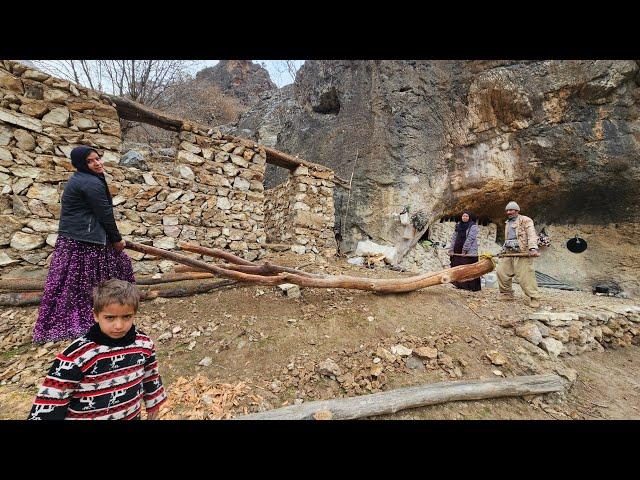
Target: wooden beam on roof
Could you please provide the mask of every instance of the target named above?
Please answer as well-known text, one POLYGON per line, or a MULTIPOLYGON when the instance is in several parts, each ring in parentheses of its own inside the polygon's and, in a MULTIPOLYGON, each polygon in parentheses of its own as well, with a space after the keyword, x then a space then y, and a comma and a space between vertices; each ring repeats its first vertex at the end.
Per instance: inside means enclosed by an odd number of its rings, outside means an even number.
POLYGON ((182 128, 184 121, 181 119, 126 98, 104 94, 105 98, 114 104, 120 118, 126 120, 134 121, 152 125, 165 129, 178 132, 182 128))
MULTIPOLYGON (((144 123, 168 130, 178 132, 188 123, 206 132, 211 128, 190 121, 179 118, 124 97, 103 94, 103 97, 114 104, 120 118, 126 120, 144 123)), ((266 162, 293 171, 301 165, 319 171, 331 171, 328 167, 303 160, 272 148, 261 145, 252 140, 227 134, 223 134, 221 138, 228 141, 238 141, 247 145, 256 145, 266 151, 266 162)), ((350 189, 347 182, 334 174, 334 182, 344 188, 350 189)))

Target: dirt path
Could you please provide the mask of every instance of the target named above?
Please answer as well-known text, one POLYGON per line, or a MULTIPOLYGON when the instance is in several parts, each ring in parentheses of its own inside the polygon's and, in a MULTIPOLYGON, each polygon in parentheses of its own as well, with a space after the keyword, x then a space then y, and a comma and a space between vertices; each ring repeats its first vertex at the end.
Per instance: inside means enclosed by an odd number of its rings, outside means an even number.
MULTIPOLYGON (((297 402, 365 394, 403 386, 459 379, 491 378, 498 375, 511 376, 574 369, 578 378, 566 394, 527 399, 521 398, 451 403, 403 412, 385 418, 422 419, 503 419, 640 418, 640 348, 632 347, 553 360, 501 325, 533 311, 520 302, 498 302, 496 291, 466 292, 444 285, 402 295, 384 296, 361 291, 305 289, 299 299, 287 299, 275 288, 254 286, 223 290, 183 299, 162 299, 143 303, 137 325, 157 342, 161 373, 172 400, 163 412, 164 418, 222 418, 297 402), (399 344, 409 348, 428 347, 436 349, 438 356, 410 369, 402 358, 391 355, 392 347, 399 344), (507 358, 505 365, 492 365, 485 353, 495 349, 507 358), (338 368, 333 375, 318 373, 318 366, 330 358, 338 368)), ((37 308, 0 308, 0 376, 0 415, 0 419, 26 419, 34 395, 55 354, 67 343, 48 345, 46 350, 29 342, 37 308)), ((599 305, 632 305, 635 301, 593 296, 589 294, 544 289, 544 307, 558 310, 599 305)), ((399 274, 387 270, 373 271, 331 262, 325 271, 349 270, 352 274, 390 276, 399 274)))

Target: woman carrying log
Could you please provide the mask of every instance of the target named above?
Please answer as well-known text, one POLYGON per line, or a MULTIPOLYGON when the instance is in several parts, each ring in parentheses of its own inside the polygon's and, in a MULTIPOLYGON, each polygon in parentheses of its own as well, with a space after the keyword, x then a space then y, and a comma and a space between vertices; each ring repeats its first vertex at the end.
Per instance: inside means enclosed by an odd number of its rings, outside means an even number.
POLYGON ((112 199, 104 175, 105 170, 98 152, 94 149, 86 146, 80 146, 73 149, 70 155, 72 163, 77 170, 70 178, 63 192, 58 235, 51 261, 37 320, 34 328, 33 339, 38 343, 76 338, 84 334, 94 323, 91 297, 93 288, 104 280, 115 278, 131 282, 135 282, 130 258, 123 251, 125 244, 118 230, 113 213, 112 199))
MULTIPOLYGON (((477 237, 479 228, 476 224, 476 217, 471 211, 464 211, 461 217, 461 221, 456 224, 448 252, 451 258, 451 267, 462 265, 470 264, 478 262, 478 244, 477 237)), ((481 291, 481 282, 480 277, 476 279, 464 282, 451 282, 458 288, 473 291, 481 291)))

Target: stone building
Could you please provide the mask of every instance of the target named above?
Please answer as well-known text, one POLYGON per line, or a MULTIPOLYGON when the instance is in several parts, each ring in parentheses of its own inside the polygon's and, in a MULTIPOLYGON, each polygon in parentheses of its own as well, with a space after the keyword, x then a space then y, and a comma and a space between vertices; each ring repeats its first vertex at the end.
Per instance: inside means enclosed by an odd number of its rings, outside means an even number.
MULTIPOLYGON (((69 161, 69 153, 76 145, 88 145, 96 148, 106 163, 106 177, 113 198, 116 221, 125 239, 170 250, 178 248, 179 242, 194 242, 204 246, 226 249, 249 260, 263 258, 270 243, 284 244, 294 252, 335 255, 333 195, 333 172, 328 168, 293 158, 245 139, 223 135, 219 131, 171 117, 130 102, 119 103, 109 96, 54 77, 17 62, 0 60, 0 264, 2 272, 40 270, 47 265, 55 244, 60 213, 60 198, 66 182, 75 170, 69 161), (175 132, 175 152, 168 169, 147 171, 119 164, 122 151, 120 118, 160 123, 175 132), (265 191, 263 180, 267 161, 291 171, 287 182, 279 188, 265 191)), ((136 273, 152 273, 169 270, 173 264, 130 251, 136 273)))

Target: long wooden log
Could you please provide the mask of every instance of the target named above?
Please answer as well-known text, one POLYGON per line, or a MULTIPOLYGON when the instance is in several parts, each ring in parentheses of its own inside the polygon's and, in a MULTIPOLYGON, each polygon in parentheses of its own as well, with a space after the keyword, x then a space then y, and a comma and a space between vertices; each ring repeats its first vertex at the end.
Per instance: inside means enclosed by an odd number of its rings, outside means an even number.
POLYGON ((114 103, 119 116, 121 119, 144 123, 156 126, 165 129, 173 131, 180 131, 184 122, 183 120, 124 97, 103 94, 103 97, 114 103))
POLYGON ((402 293, 440 284, 452 282, 459 282, 471 280, 491 271, 495 267, 490 259, 484 258, 473 264, 458 266, 435 273, 430 273, 397 279, 376 279, 348 276, 344 275, 320 277, 308 277, 291 273, 285 272, 270 276, 255 275, 235 271, 187 257, 179 254, 154 247, 126 241, 126 248, 157 257, 166 258, 173 261, 205 270, 221 276, 243 282, 267 285, 278 285, 284 283, 292 283, 304 287, 356 289, 384 293, 402 293))
POLYGON ((136 285, 155 285, 179 282, 183 281, 208 279, 215 278, 215 275, 207 272, 185 272, 187 273, 175 274, 166 274, 158 278, 148 277, 136 277, 136 285))
MULTIPOLYGON (((187 285, 179 287, 172 287, 160 288, 156 285, 151 288, 139 288, 141 300, 150 300, 159 297, 170 298, 188 296, 208 292, 212 290, 228 286, 239 285, 239 282, 227 279, 223 279, 216 282, 200 283, 193 285, 187 285)), ((17 307, 39 305, 42 299, 43 291, 34 291, 32 292, 16 292, 0 294, 0 306, 6 306, 17 307)))
MULTIPOLYGON (((216 278, 214 274, 207 272, 187 272, 179 274, 166 274, 156 278, 149 275, 136 277, 136 284, 140 286, 145 285, 156 285, 191 280, 216 278)), ((40 291, 44 289, 45 282, 45 278, 22 279, 11 277, 0 278, 0 289, 16 292, 25 291, 40 291)))
POLYGON ((455 401, 462 401, 541 394, 564 390, 564 383, 559 375, 548 374, 499 379, 443 382, 404 388, 362 396, 311 402, 238 417, 237 420, 312 420, 317 412, 328 413, 327 417, 338 420, 363 418, 395 413, 402 410, 455 401))
POLYGON ((159 297, 167 298, 171 298, 189 296, 197 294, 204 293, 220 288, 229 286, 238 285, 238 282, 226 279, 223 279, 216 282, 202 283, 195 285, 191 285, 179 287, 174 287, 159 289, 155 288, 146 290, 140 289, 141 297, 142 300, 148 300, 159 297))
POLYGON ((182 250, 222 259, 233 264, 251 266, 255 266, 256 264, 233 254, 222 249, 202 247, 200 245, 183 242, 178 242, 177 246, 182 250))
POLYGON ((40 304, 43 292, 41 291, 33 291, 29 292, 18 292, 6 293, 0 294, 0 306, 27 306, 36 305, 40 304))

